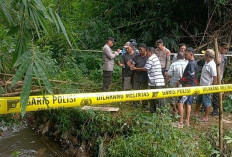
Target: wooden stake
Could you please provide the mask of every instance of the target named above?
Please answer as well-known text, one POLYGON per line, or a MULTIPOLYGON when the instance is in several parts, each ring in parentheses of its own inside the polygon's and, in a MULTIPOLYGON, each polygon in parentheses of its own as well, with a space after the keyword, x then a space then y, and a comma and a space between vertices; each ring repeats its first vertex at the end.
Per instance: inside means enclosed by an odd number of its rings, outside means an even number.
MULTIPOLYGON (((222 93, 219 93, 219 147, 222 155, 223 151, 223 110, 222 97, 222 93)), ((217 36, 214 36, 214 40, 215 54, 217 69, 217 81, 220 86, 221 83, 220 67, 219 55, 218 44, 217 36)))

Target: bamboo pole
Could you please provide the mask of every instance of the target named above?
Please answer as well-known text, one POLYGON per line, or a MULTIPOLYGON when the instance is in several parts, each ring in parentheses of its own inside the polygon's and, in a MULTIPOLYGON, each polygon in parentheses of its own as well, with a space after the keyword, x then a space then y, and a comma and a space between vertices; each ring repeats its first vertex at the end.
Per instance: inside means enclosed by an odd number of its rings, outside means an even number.
MULTIPOLYGON (((17 96, 21 94, 21 91, 17 91, 19 92, 8 93, 4 94, 0 94, 0 97, 6 97, 17 96)), ((37 89, 33 90, 30 90, 30 93, 37 93, 41 92, 41 89, 37 89)))
MULTIPOLYGON (((222 97, 222 93, 219 93, 219 147, 222 155, 223 149, 223 110, 222 97)), ((214 39, 215 54, 217 69, 217 81, 220 86, 221 83, 220 67, 219 64, 220 66, 219 56, 218 43, 217 36, 215 36, 214 39)))
MULTIPOLYGON (((78 83, 65 81, 59 80, 53 80, 49 79, 50 82, 58 83, 69 84, 77 84, 78 86, 78 83)), ((12 74, 11 74, 0 73, 0 75, 13 77, 15 76, 12 74)), ((33 80, 37 80, 37 78, 35 77, 33 77, 33 80)), ((38 80, 43 80, 41 78, 38 80)), ((9 82, 11 83, 10 80, 9 82)))

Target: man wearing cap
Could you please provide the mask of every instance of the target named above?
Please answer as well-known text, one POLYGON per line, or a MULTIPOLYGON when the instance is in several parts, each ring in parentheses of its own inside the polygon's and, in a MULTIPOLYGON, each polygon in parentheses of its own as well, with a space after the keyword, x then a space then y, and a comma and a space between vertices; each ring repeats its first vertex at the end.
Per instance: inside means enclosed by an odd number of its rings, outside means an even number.
POLYGON ((170 50, 165 47, 164 44, 163 40, 161 39, 160 39, 156 41, 156 43, 157 49, 156 47, 155 53, 159 59, 161 64, 162 69, 162 73, 164 76, 164 78, 167 74, 170 64, 170 50))
MULTIPOLYGON (((184 87, 196 86, 197 84, 197 71, 198 67, 196 62, 194 58, 194 54, 195 52, 193 48, 191 47, 190 47, 186 49, 185 54, 185 59, 189 61, 185 69, 182 77, 177 84, 178 87, 181 84, 183 88, 184 87)), ((191 104, 193 103, 194 97, 192 96, 182 96, 179 101, 178 106, 178 112, 180 116, 179 122, 174 124, 174 126, 179 128, 183 128, 184 116, 184 110, 183 106, 186 105, 186 118, 185 122, 188 127, 189 123, 191 110, 191 104)))
MULTIPOLYGON (((168 71, 168 74, 166 78, 166 86, 168 83, 170 79, 170 87, 174 88, 177 87, 177 84, 182 77, 185 69, 188 63, 185 60, 185 56, 184 52, 179 52, 177 55, 177 60, 173 63, 171 65, 168 71)), ((176 105, 177 107, 177 99, 178 98, 174 97, 172 98, 171 99, 171 105, 173 108, 173 110, 176 114, 178 111, 176 105)))
MULTIPOLYGON (((120 60, 117 61, 117 65, 118 65, 122 67, 122 86, 124 82, 124 73, 125 73, 125 66, 121 66, 121 64, 124 64, 120 62, 120 60)), ((124 48, 130 45, 130 42, 129 41, 125 43, 125 44, 121 52, 121 58, 124 56, 124 54, 126 54, 127 53, 126 48, 124 48)), ((122 60, 122 59, 121 59, 122 60)))
POLYGON ((130 44, 129 40, 128 42, 126 42, 122 50, 121 55, 123 55, 127 52, 125 46, 129 46, 130 44))
MULTIPOLYGON (((214 62, 215 52, 211 49, 207 49, 205 53, 205 60, 206 62, 204 66, 203 67, 200 80, 200 84, 201 86, 205 86, 216 85, 217 81, 217 73, 215 61, 214 62)), ((209 118, 208 118, 210 113, 211 99, 211 95, 209 94, 205 94, 203 95, 199 95, 197 98, 196 103, 195 114, 197 117, 199 110, 201 104, 204 105, 205 109, 205 114, 201 121, 206 122, 207 122, 209 118)))
MULTIPOLYGON (((218 57, 219 57, 219 61, 220 71, 221 78, 220 78, 222 81, 224 74, 227 62, 227 57, 224 55, 228 52, 229 48, 229 44, 225 42, 221 42, 220 46, 219 47, 219 51, 220 53, 218 57)), ((214 93, 212 96, 212 102, 213 110, 212 115, 217 116, 219 115, 219 95, 218 93, 214 93)))
MULTIPOLYGON (((152 47, 148 47, 147 50, 147 55, 148 59, 144 67, 139 68, 135 67, 134 70, 139 71, 147 71, 148 75, 148 80, 149 78, 148 84, 151 90, 152 89, 160 89, 164 87, 165 85, 164 78, 162 74, 162 71, 160 62, 158 58, 155 53, 155 49, 152 47)), ((154 99, 150 100, 150 111, 151 113, 155 113, 157 109, 158 108, 163 109, 165 104, 163 99, 154 99)))
POLYGON ((139 50, 136 48, 137 44, 136 40, 134 39, 130 39, 130 42, 135 53, 138 54, 139 54, 139 50))
POLYGON ((104 91, 108 91, 111 81, 114 65, 114 59, 119 55, 120 51, 118 48, 117 52, 113 53, 113 52, 111 48, 114 44, 114 39, 112 37, 108 37, 108 38, 105 45, 104 44, 102 56, 103 60, 103 65, 102 70, 103 68, 103 83, 102 90, 104 91))
POLYGON ((123 55, 121 59, 121 63, 119 63, 119 66, 124 67, 125 67, 124 69, 123 84, 123 88, 124 90, 128 90, 132 89, 132 82, 134 73, 130 68, 131 64, 133 60, 136 55, 136 53, 134 51, 132 43, 130 43, 129 46, 124 46, 124 48, 125 48, 127 52, 123 55))

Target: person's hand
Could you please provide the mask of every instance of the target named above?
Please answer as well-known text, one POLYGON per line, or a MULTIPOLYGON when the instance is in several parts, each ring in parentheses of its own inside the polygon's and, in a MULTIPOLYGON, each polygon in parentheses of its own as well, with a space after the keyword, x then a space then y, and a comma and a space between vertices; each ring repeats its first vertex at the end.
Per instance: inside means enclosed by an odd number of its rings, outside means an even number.
POLYGON ((164 74, 166 77, 168 75, 168 71, 165 71, 164 74))
POLYGON ((136 70, 136 67, 135 66, 131 66, 130 69, 132 70, 136 70))
POLYGON ((119 60, 115 63, 119 66, 121 66, 121 64, 119 60))
POLYGON ((122 51, 119 49, 118 48, 116 52, 119 53, 122 51))
POLYGON ((127 61, 127 65, 130 67, 134 65, 130 62, 132 61, 127 61))

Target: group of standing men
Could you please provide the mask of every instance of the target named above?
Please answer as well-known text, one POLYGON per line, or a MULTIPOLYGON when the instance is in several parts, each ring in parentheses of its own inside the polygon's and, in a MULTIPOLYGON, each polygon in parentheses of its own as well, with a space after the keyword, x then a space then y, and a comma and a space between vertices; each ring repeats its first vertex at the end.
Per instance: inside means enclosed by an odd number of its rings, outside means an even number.
MULTIPOLYGON (((157 40, 155 43, 157 48, 151 47, 147 47, 145 43, 141 43, 136 50, 136 39, 132 39, 126 43, 122 51, 119 49, 114 53, 111 48, 114 43, 114 38, 109 37, 103 49, 103 91, 108 91, 112 76, 114 64, 114 60, 121 52, 121 61, 116 62, 122 69, 123 89, 128 90, 132 89, 136 90, 141 89, 156 89, 165 88, 170 81, 169 87, 187 87, 201 85, 209 85, 217 83, 217 79, 216 64, 214 60, 215 54, 212 49, 206 49, 204 59, 205 63, 202 69, 200 80, 200 83, 198 83, 197 73, 198 75, 198 66, 194 57, 195 51, 192 47, 187 48, 186 44, 183 43, 179 45, 179 52, 175 54, 171 62, 170 50, 165 47, 162 39, 157 40)), ((180 114, 180 121, 174 125, 178 127, 183 127, 184 124, 189 125, 189 122, 191 110, 191 104, 193 104, 194 96, 184 96, 177 99, 172 97, 171 104, 174 111, 180 114), (184 122, 184 105, 186 105, 186 117, 184 122)), ((199 95, 196 102, 195 115, 197 115, 200 107, 202 105, 205 111, 205 115, 201 120, 205 122, 208 121, 208 117, 210 113, 211 99, 211 95, 208 94, 204 95, 199 95)), ((222 80, 227 58, 223 55, 229 50, 229 44, 222 42, 219 48, 219 56, 221 72, 221 78, 222 80)), ((152 113, 156 112, 156 108, 164 108, 164 103, 163 99, 155 100, 150 100, 150 110, 152 113)), ((218 115, 218 94, 214 94, 213 97, 212 104, 214 109, 213 114, 218 115)))

